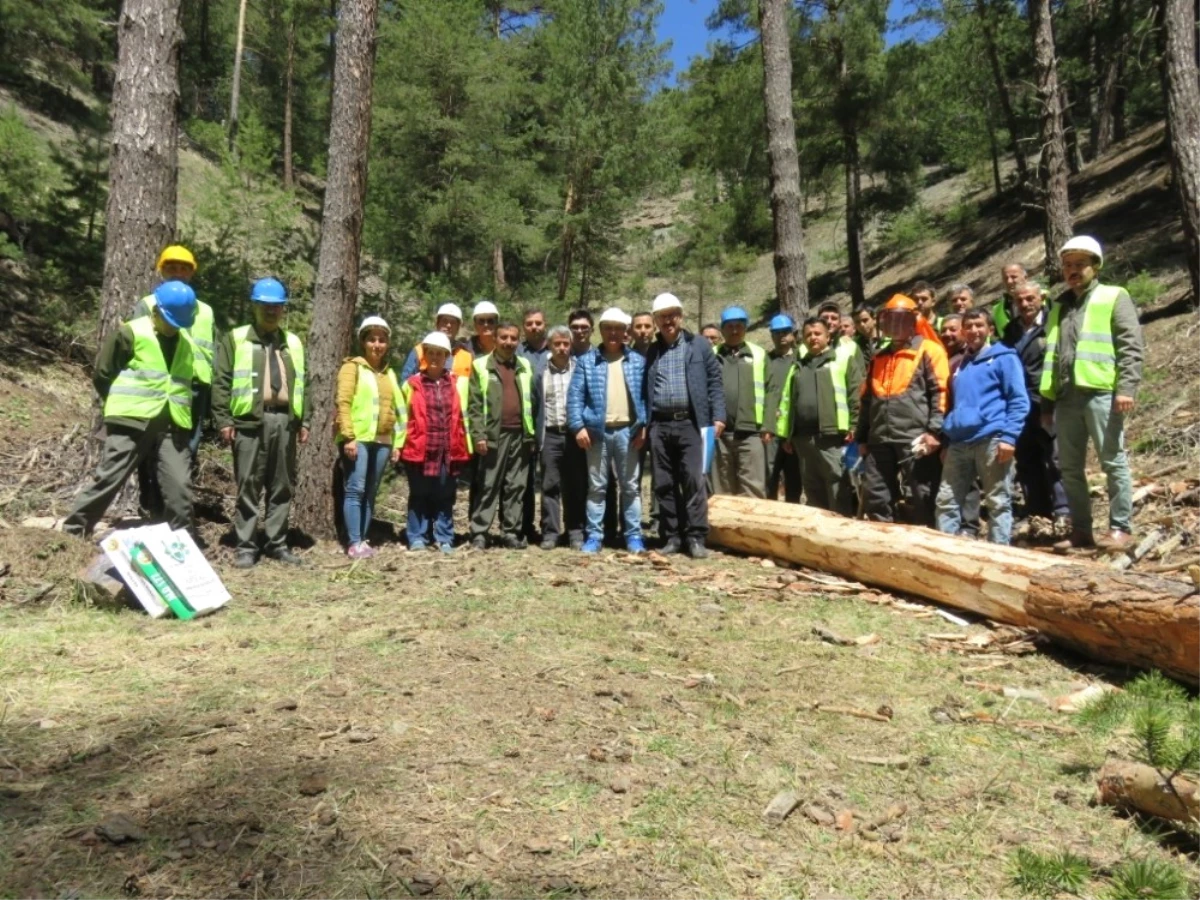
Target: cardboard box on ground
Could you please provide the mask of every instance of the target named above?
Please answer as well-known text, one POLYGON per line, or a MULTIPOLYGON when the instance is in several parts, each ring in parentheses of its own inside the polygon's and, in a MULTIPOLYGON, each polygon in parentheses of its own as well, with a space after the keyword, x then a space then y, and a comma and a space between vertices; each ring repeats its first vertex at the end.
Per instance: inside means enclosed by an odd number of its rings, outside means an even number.
POLYGON ((167 524, 115 530, 100 542, 100 547, 125 584, 150 616, 159 618, 171 613, 182 620, 211 613, 232 599, 222 582, 186 530, 172 531, 167 524))

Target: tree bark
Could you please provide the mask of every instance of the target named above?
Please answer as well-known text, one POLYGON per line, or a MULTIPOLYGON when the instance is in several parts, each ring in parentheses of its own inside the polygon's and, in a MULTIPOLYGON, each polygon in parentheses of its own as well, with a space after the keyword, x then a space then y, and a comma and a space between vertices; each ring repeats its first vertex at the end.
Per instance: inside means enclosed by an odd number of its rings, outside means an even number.
POLYGON ((975 10, 981 21, 981 29, 985 47, 1005 125, 1009 132, 1010 144, 1017 170, 1019 185, 1023 187, 1030 183, 1027 159, 1021 146, 1018 122, 1013 108, 990 17, 985 0, 975 0, 975 10))
POLYGON ((807 317, 809 305, 806 261, 801 213, 800 174, 792 106, 792 69, 787 0, 759 0, 759 17, 764 75, 763 85, 770 163, 770 192, 774 234, 774 261, 777 297, 781 311, 800 321, 807 317))
POLYGON ((574 179, 569 178, 566 187, 566 195, 564 203, 564 214, 568 218, 563 227, 560 240, 560 254, 557 278, 557 298, 560 303, 564 301, 569 287, 570 273, 572 264, 575 239, 575 228, 569 217, 576 211, 576 192, 574 179))
POLYGON ((240 0, 235 41, 235 55, 232 76, 229 122, 229 132, 228 145, 231 153, 235 151, 238 128, 240 85, 244 42, 245 20, 247 0, 240 0))
POLYGON ((1197 13, 1193 0, 1162 0, 1164 25, 1163 82, 1166 96, 1169 150, 1173 179, 1181 208, 1185 249, 1190 276, 1193 305, 1200 305, 1200 75, 1197 63, 1197 13))
POLYGON ((1148 576, 1116 573, 1096 565, 1080 566, 1049 554, 967 540, 916 527, 853 520, 815 508, 730 496, 714 496, 709 500, 710 540, 715 544, 750 553, 783 559, 883 588, 908 593, 1009 624, 1036 627, 1053 640, 1108 663, 1157 668, 1190 686, 1200 683, 1200 596, 1187 596, 1189 585, 1148 576))
POLYGON ((294 184, 293 115, 294 97, 294 84, 296 37, 296 11, 293 7, 289 12, 287 27, 283 129, 283 188, 290 190, 294 184))
POLYGON ((1072 103, 1069 97, 1069 92, 1064 89, 1061 93, 1061 114, 1063 118, 1066 142, 1067 157, 1070 175, 1076 175, 1080 173, 1084 164, 1081 142, 1079 138, 1072 111, 1072 103))
POLYGON ((989 113, 987 123, 994 187, 996 195, 1000 196, 1003 191, 1002 179, 1000 166, 999 149, 993 122, 989 113))
POLYGON ((492 256, 492 266, 494 290, 499 293, 507 290, 503 242, 499 238, 493 241, 492 256))
POLYGON ((331 117, 328 168, 308 352, 308 389, 312 424, 310 441, 301 448, 293 515, 295 524, 313 536, 334 537, 335 525, 332 485, 338 451, 334 445, 335 383, 338 366, 350 349, 358 287, 359 263, 370 137, 372 88, 379 0, 345 0, 340 4, 331 117))
POLYGON ((1032 0, 1029 4, 1041 126, 1041 149, 1039 169, 1044 218, 1043 227, 1046 260, 1045 273, 1051 284, 1062 277, 1058 250, 1071 236, 1072 225, 1068 189, 1069 173, 1062 117, 1062 111, 1049 0, 1032 0))
POLYGON ((1200 785, 1190 778, 1179 776, 1172 778, 1169 785, 1156 769, 1148 765, 1115 759, 1105 761, 1098 776, 1096 800, 1101 804, 1113 806, 1176 821, 1193 822, 1200 818, 1200 785))
POLYGON ((174 237, 176 224, 179 80, 178 76, 181 0, 125 0, 118 21, 118 57, 114 78, 108 200, 106 208, 106 240, 99 333, 100 342, 127 316, 133 304, 154 283, 156 254, 174 237))
POLYGON ((861 171, 857 133, 851 128, 844 133, 846 196, 847 252, 851 301, 851 308, 856 308, 865 303, 865 276, 863 264, 861 240, 862 232, 860 200, 861 196, 861 171))

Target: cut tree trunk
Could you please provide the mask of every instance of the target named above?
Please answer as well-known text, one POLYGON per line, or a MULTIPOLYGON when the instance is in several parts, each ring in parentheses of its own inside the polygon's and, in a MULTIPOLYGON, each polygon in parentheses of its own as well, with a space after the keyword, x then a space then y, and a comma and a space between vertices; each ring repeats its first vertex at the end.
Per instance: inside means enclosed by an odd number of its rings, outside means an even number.
POLYGON ((759 17, 764 75, 763 90, 770 162, 770 200, 774 232, 774 263, 777 299, 781 310, 799 323, 807 317, 809 305, 806 261, 801 213, 800 172, 795 136, 792 91, 792 68, 788 14, 791 4, 786 0, 759 0, 759 17))
POLYGON ((1041 126, 1041 150, 1039 168, 1044 216, 1043 227, 1046 259, 1044 272, 1051 284, 1062 278, 1058 251, 1070 237, 1072 226, 1068 190, 1069 174, 1051 16, 1050 0, 1032 0, 1029 4, 1041 126))
POLYGON ((815 508, 737 497, 713 496, 708 503, 712 542, 732 549, 785 560, 886 589, 908 593, 1009 624, 1036 627, 1052 639, 1104 662, 1156 668, 1190 686, 1200 682, 1200 596, 1186 596, 1190 586, 1178 582, 1081 565, 1048 554, 970 540, 916 527, 854 520, 815 508))
POLYGON ((1197 62, 1197 14, 1193 0, 1163 0, 1162 19, 1164 23, 1163 81, 1167 104, 1168 139, 1173 179, 1181 208, 1185 249, 1190 276, 1193 305, 1200 305, 1200 74, 1197 62))
POLYGON ((1110 758, 1101 768, 1097 781, 1097 801, 1101 804, 1132 810, 1166 819, 1189 822, 1200 821, 1200 786, 1192 779, 1177 774, 1169 783, 1153 766, 1110 758))
POLYGON ((373 75, 379 0, 345 0, 340 4, 327 177, 308 352, 308 391, 311 413, 310 441, 301 448, 293 517, 296 525, 315 537, 335 536, 334 495, 331 487, 338 453, 334 443, 335 381, 339 365, 350 349, 358 287, 360 251, 367 177, 373 75))
POLYGON ((125 0, 118 21, 118 54, 111 107, 112 120, 109 193, 106 210, 106 240, 99 342, 128 316, 135 302, 154 284, 156 255, 174 236, 176 230, 178 77, 181 0, 125 0))

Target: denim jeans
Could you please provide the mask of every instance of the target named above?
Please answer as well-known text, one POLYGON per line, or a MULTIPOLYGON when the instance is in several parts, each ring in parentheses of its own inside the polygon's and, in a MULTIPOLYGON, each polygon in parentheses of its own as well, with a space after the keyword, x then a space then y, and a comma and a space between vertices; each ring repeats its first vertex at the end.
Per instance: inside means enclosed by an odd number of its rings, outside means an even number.
POLYGON ((1014 464, 1012 460, 1002 464, 995 462, 1000 437, 992 437, 969 443, 953 443, 949 445, 942 472, 942 481, 936 498, 937 526, 939 531, 958 535, 962 529, 964 508, 969 493, 977 477, 983 482, 983 501, 989 511, 988 528, 988 541, 1006 545, 1010 543, 1012 527, 1012 491, 1014 464))
POLYGON ((1088 533, 1092 532, 1092 506, 1085 470, 1089 437, 1094 446, 1106 479, 1109 502, 1109 527, 1127 532, 1132 531, 1132 479, 1125 450, 1123 429, 1124 415, 1113 410, 1114 394, 1071 389, 1058 399, 1055 406, 1055 421, 1062 478, 1074 530, 1088 533))
POLYGON ((438 476, 423 475, 423 465, 410 464, 406 467, 409 485, 409 500, 407 520, 407 535, 410 550, 422 548, 428 544, 431 530, 434 543, 454 545, 453 509, 456 497, 457 480, 444 467, 438 476))
POLYGON ((631 427, 607 428, 603 433, 589 430, 592 443, 587 453, 588 463, 588 492, 586 510, 588 539, 600 541, 603 537, 607 490, 610 466, 617 472, 624 540, 641 539, 641 507, 639 477, 639 452, 630 445, 633 434, 631 427))
POLYGON ((390 445, 376 442, 358 441, 356 459, 352 461, 342 454, 341 458, 344 474, 344 489, 343 512, 349 546, 353 546, 364 540, 372 520, 376 495, 392 449, 390 445))

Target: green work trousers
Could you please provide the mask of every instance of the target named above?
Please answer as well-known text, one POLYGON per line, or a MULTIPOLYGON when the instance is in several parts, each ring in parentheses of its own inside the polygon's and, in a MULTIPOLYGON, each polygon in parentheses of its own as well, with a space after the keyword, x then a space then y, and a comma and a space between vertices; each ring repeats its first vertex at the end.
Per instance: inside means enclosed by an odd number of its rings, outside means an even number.
POLYGON ((792 443, 798 462, 806 505, 842 513, 846 512, 842 495, 844 487, 842 460, 842 450, 845 445, 844 438, 838 435, 797 435, 792 438, 792 443))
POLYGON ((237 430, 234 443, 234 466, 238 492, 235 525, 239 550, 257 551, 256 534, 261 499, 265 489, 265 549, 269 554, 286 548, 289 513, 296 477, 296 451, 299 423, 289 411, 264 411, 261 425, 257 428, 237 430))
POLYGON ((523 504, 530 462, 530 447, 522 430, 500 431, 499 441, 494 446, 489 444, 487 455, 477 458, 475 482, 476 505, 471 514, 470 532, 472 537, 485 535, 494 521, 498 507, 502 534, 515 538, 521 537, 523 504))
POLYGON ((716 450, 711 471, 713 493, 746 496, 762 499, 766 497, 767 452, 760 433, 755 432, 724 433, 716 442, 716 450))
POLYGON ((167 420, 157 420, 149 423, 144 430, 113 425, 108 427, 101 460, 97 469, 94 482, 81 494, 63 524, 64 532, 82 536, 89 535, 129 477, 144 459, 156 459, 156 472, 163 499, 166 520, 173 530, 191 526, 192 496, 190 482, 189 434, 171 426, 167 420))

